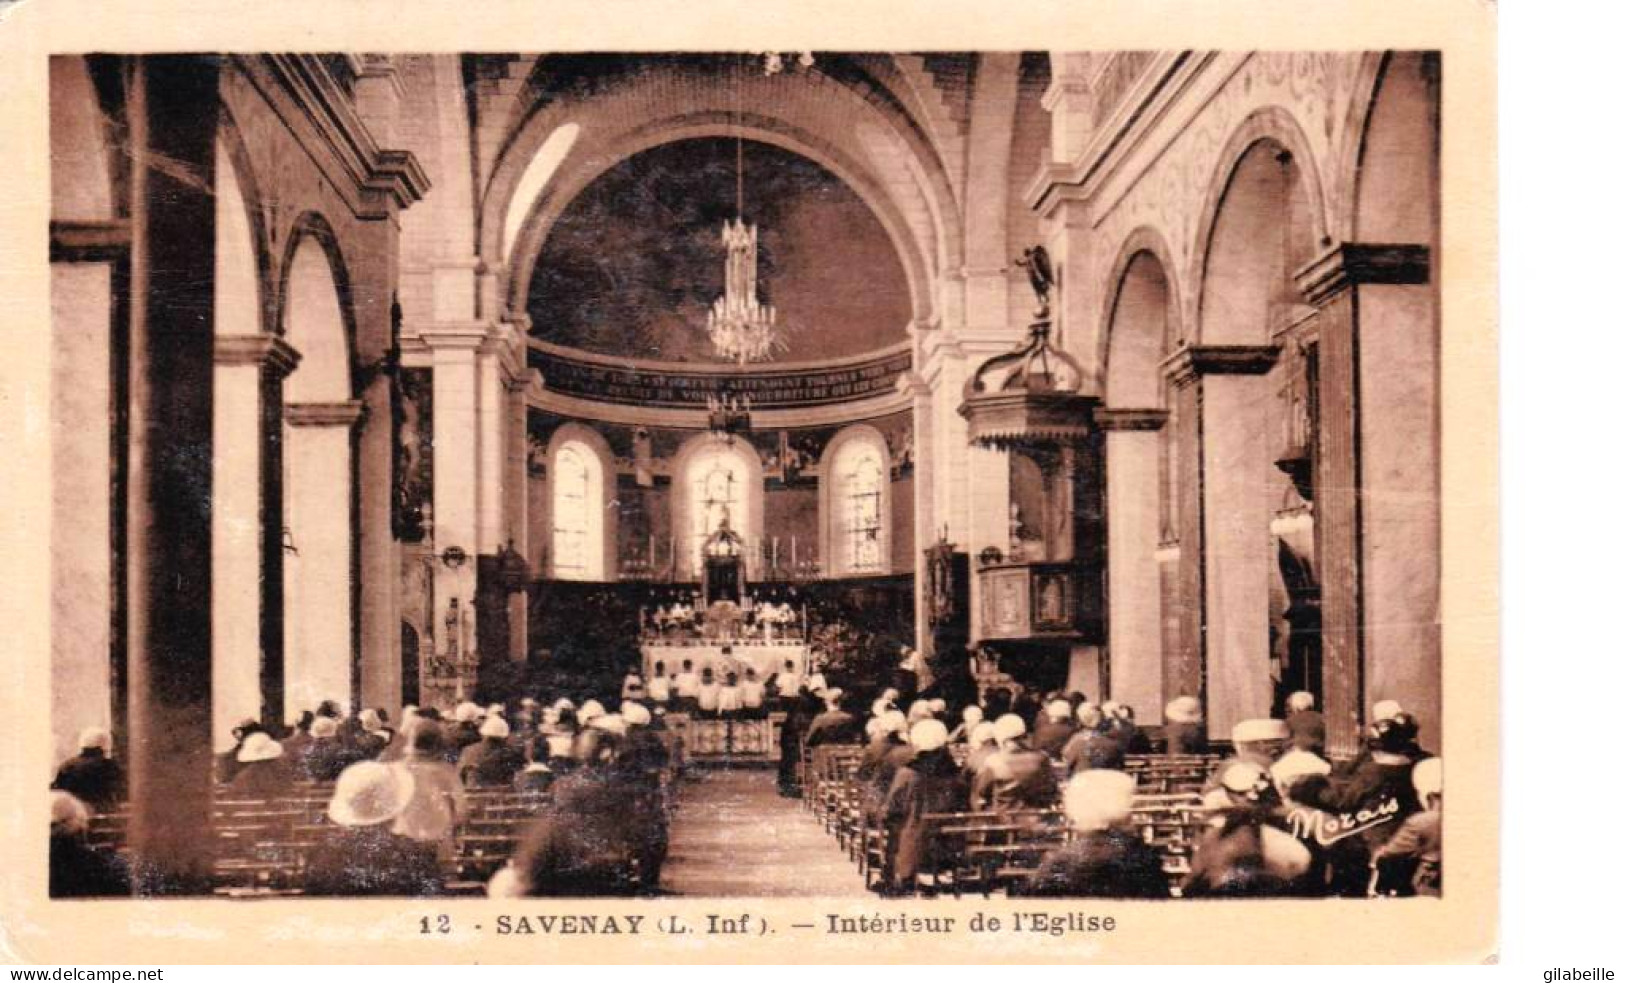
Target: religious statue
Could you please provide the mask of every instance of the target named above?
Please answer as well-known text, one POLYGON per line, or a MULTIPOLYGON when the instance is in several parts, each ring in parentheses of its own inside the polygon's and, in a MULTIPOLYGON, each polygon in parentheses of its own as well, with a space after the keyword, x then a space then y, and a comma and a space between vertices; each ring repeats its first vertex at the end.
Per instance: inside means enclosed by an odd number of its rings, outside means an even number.
POLYGON ((445 617, 446 647, 446 655, 454 661, 459 653, 459 646, 462 634, 461 629, 462 619, 459 599, 453 596, 449 603, 445 617))
POLYGON ((1037 245, 1024 250, 1021 258, 1014 260, 1015 264, 1026 269, 1037 303, 1034 316, 1040 320, 1047 320, 1050 316, 1050 296, 1056 282, 1047 251, 1042 245, 1037 245))

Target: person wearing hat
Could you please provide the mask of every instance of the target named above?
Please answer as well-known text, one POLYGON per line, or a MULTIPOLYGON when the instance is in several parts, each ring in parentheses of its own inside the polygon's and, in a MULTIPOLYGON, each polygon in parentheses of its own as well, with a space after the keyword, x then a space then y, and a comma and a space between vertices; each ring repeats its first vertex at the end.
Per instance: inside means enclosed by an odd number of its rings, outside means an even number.
POLYGON ((1159 854, 1138 835, 1131 822, 1136 783, 1134 777, 1116 770, 1083 770, 1072 776, 1063 792, 1063 806, 1074 834, 1066 844, 1046 857, 1021 893, 1032 896, 1112 898, 1167 898, 1171 894, 1159 854))
POLYGON ((844 691, 838 688, 824 691, 823 698, 825 709, 814 717, 808 726, 805 743, 810 747, 826 744, 849 744, 857 742, 862 732, 862 724, 854 715, 843 709, 844 691))
POLYGON ((523 753, 510 742, 511 728, 501 716, 493 714, 486 717, 480 728, 481 741, 463 749, 459 757, 457 773, 464 787, 501 787, 511 785, 515 775, 524 765, 523 753))
POLYGON ((961 721, 950 733, 949 737, 950 743, 963 743, 968 742, 972 730, 983 721, 984 715, 981 706, 973 704, 964 708, 961 713, 961 721))
POLYGON ((311 740, 310 730, 315 718, 315 713, 309 709, 300 712, 290 732, 281 739, 286 760, 297 765, 303 761, 311 740))
POLYGON ((966 782, 948 749, 948 729, 940 720, 928 718, 913 723, 908 732, 909 757, 898 764, 879 811, 887 834, 883 865, 879 885, 883 894, 906 894, 914 892, 918 874, 926 858, 928 827, 924 817, 928 814, 958 812, 964 809, 967 795, 966 782))
POLYGON ((463 749, 478 743, 481 739, 480 727, 485 714, 478 705, 470 701, 466 701, 457 705, 453 712, 453 724, 444 734, 445 742, 444 753, 448 762, 455 765, 459 762, 463 749))
POLYGON ((1033 731, 1033 747, 1054 759, 1060 757, 1063 749, 1077 731, 1071 704, 1066 699, 1056 698, 1047 703, 1033 731))
POLYGON ((114 852, 100 850, 91 845, 88 836, 92 813, 86 804, 67 791, 55 790, 50 793, 49 896, 54 898, 131 896, 132 892, 130 872, 126 861, 114 852))
POLYGON ((917 699, 909 705, 906 718, 910 726, 917 722, 934 717, 930 702, 923 699, 917 699))
POLYGON ((972 783, 969 799, 970 810, 981 812, 1005 812, 1046 809, 1054 805, 1059 791, 1053 768, 1048 757, 1030 746, 1025 739, 1027 729, 1024 721, 1016 714, 1007 714, 994 721, 994 734, 998 742, 998 749, 984 760, 972 783))
POLYGON ((603 705, 597 699, 587 699, 575 712, 576 719, 579 726, 583 728, 589 726, 594 719, 605 715, 606 711, 603 705))
POLYGON ((239 767, 237 756, 247 735, 265 729, 258 720, 251 718, 243 718, 231 731, 232 744, 225 750, 215 755, 214 772, 216 783, 220 785, 229 784, 239 767))
POLYGON ((647 815, 641 808, 628 807, 634 797, 623 772, 614 766, 617 755, 616 740, 605 730, 590 728, 582 734, 582 745, 588 745, 588 764, 553 780, 551 799, 525 833, 509 866, 492 879, 487 892, 494 897, 595 897, 632 895, 646 886, 650 873, 640 861, 654 853, 651 834, 645 827, 647 815))
POLYGON ((227 787, 232 798, 245 799, 272 799, 288 795, 298 774, 293 765, 286 760, 283 746, 262 730, 247 736, 238 754, 239 769, 227 787))
POLYGON ((418 843, 428 844, 440 859, 450 860, 455 827, 465 813, 464 790, 455 768, 444 760, 444 736, 439 724, 423 720, 413 731, 403 760, 390 766, 406 774, 411 782, 405 803, 393 818, 390 829, 396 835, 418 843))
POLYGON ((69 793, 96 813, 111 810, 123 798, 125 781, 122 766, 110 756, 111 736, 104 728, 93 727, 82 730, 78 738, 79 752, 60 764, 50 788, 69 793))
POLYGON ((513 785, 516 791, 525 794, 539 794, 548 791, 556 775, 549 763, 551 755, 549 741, 545 735, 536 734, 525 745, 525 766, 514 776, 513 785))
POLYGON ((1208 742, 1200 703, 1194 696, 1178 696, 1165 706, 1163 732, 1165 740, 1165 753, 1169 755, 1204 755, 1208 753, 1208 742))
POLYGON ((913 751, 907 740, 910 724, 902 711, 890 710, 876 718, 876 732, 866 746, 853 778, 865 789, 863 806, 867 814, 874 815, 883 803, 897 769, 912 757, 913 751))
POLYGON ((1228 767, 1239 762, 1251 763, 1267 773, 1281 754, 1289 735, 1285 722, 1271 718, 1253 718, 1238 722, 1232 727, 1231 737, 1234 750, 1231 756, 1221 761, 1213 770, 1205 791, 1210 791, 1218 786, 1221 776, 1228 767))
POLYGON ((1105 718, 1102 708, 1086 702, 1077 707, 1078 730, 1062 750, 1060 757, 1072 776, 1090 770, 1106 770, 1121 771, 1124 767, 1125 746, 1120 740, 1105 729, 1105 718))
POLYGON ((1289 733, 1288 742, 1292 748, 1320 755, 1324 755, 1326 740, 1326 724, 1323 715, 1316 709, 1314 695, 1306 691, 1296 691, 1286 699, 1286 723, 1289 733))
POLYGON ((314 896, 433 896, 442 892, 441 867, 432 846, 395 833, 392 826, 412 801, 416 790, 412 772, 403 766, 364 761, 351 765, 339 777, 326 814, 332 826, 307 855, 304 886, 306 894, 314 896))
MULTIPOLYGON (((1134 708, 1128 704, 1116 703, 1109 715, 1105 717, 1103 725, 1107 734, 1117 741, 1122 747, 1125 755, 1144 755, 1152 753, 1152 747, 1149 739, 1137 724, 1134 708)), ((1106 708, 1102 704, 1103 714, 1106 708)))
POLYGON ((1380 896, 1439 896, 1442 885, 1442 761, 1433 757, 1417 763, 1412 770, 1413 787, 1424 808, 1406 818, 1395 833, 1372 857, 1374 871, 1374 892, 1380 896))
POLYGON ((1253 762, 1238 761, 1227 766, 1219 775, 1219 784, 1206 800, 1213 817, 1194 850, 1190 871, 1180 885, 1183 897, 1262 897, 1306 894, 1305 876, 1313 867, 1309 849, 1277 825, 1280 802, 1268 772, 1253 762))
POLYGON ((971 728, 966 741, 967 753, 963 768, 967 783, 972 782, 987 759, 998 750, 998 741, 994 725, 991 721, 980 721, 971 728))
POLYGON ((313 782, 330 782, 336 780, 339 774, 357 759, 353 750, 345 745, 339 737, 339 724, 335 718, 318 714, 311 724, 311 742, 307 745, 302 762, 294 763, 303 774, 304 779, 313 782))
POLYGON ((379 758, 395 737, 395 732, 385 725, 384 711, 378 708, 366 708, 361 711, 358 718, 361 729, 354 741, 354 749, 357 759, 375 760, 379 758))

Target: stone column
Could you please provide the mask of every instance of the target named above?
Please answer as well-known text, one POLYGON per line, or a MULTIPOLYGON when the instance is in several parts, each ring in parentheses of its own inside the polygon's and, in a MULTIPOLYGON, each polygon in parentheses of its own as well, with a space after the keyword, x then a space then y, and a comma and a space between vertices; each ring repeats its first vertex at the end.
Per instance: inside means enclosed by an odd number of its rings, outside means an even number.
POLYGON ((932 632, 929 623, 926 590, 929 578, 924 551, 936 543, 941 530, 936 527, 933 496, 935 449, 932 442, 933 427, 930 388, 918 374, 910 372, 899 379, 898 386, 910 399, 914 454, 913 470, 914 522, 915 631, 914 644, 927 658, 934 655, 932 632))
POLYGON ((213 624, 213 746, 219 750, 231 744, 231 729, 240 719, 259 718, 268 724, 281 723, 282 658, 280 588, 268 597, 281 575, 281 380, 298 365, 299 354, 277 335, 257 334, 215 338, 215 370, 213 542, 214 567, 213 624), (275 537, 265 535, 267 524, 274 529, 275 537))
MULTIPOLYGON (((528 559, 530 555, 528 519, 528 464, 527 423, 528 409, 525 396, 528 380, 523 376, 518 376, 505 383, 506 403, 505 503, 506 535, 513 548, 528 559)), ((507 603, 508 633, 508 655, 513 662, 525 663, 529 654, 527 592, 522 590, 509 595, 507 603)), ((606 480, 613 480, 613 475, 606 475, 606 480)))
POLYGON ((398 552, 393 530, 394 452, 393 396, 389 380, 381 375, 370 382, 361 394, 362 417, 356 437, 357 527, 358 541, 357 652, 358 658, 356 695, 361 706, 385 708, 398 721, 401 698, 400 632, 397 599, 400 578, 398 552))
POLYGON ((1107 582, 1107 641, 1111 698, 1134 707, 1147 719, 1163 705, 1162 597, 1157 556, 1160 522, 1160 433, 1168 414, 1161 409, 1097 409, 1094 421, 1105 433, 1106 452, 1107 582))
POLYGON ((185 56, 134 57, 128 93, 131 218, 129 325, 128 639, 131 818, 129 832, 139 894, 185 894, 207 892, 210 877, 211 769, 212 548, 215 214, 212 186, 219 111, 219 66, 213 59, 185 56))
POLYGON ((442 324, 420 329, 420 336, 430 349, 433 366, 433 413, 434 443, 432 548, 439 557, 433 564, 434 608, 430 636, 422 641, 437 655, 449 656, 453 650, 468 656, 478 638, 475 600, 478 539, 480 459, 479 455, 478 396, 480 390, 477 351, 486 340, 487 325, 476 323, 442 324), (467 560, 457 567, 443 560, 448 550, 461 550, 467 560), (461 621, 455 629, 446 622, 454 598, 461 621))
POLYGON ((1276 346, 1186 345, 1167 360, 1179 413, 1195 410, 1200 436, 1181 435, 1181 598, 1201 605, 1199 636, 1206 715, 1211 736, 1225 738, 1238 720, 1268 715, 1272 700, 1269 654, 1270 512, 1268 498, 1259 490, 1267 486, 1271 468, 1265 401, 1268 395, 1265 376, 1278 355, 1276 346), (1189 500, 1193 481, 1199 492, 1199 508, 1189 500))
POLYGON ((1314 480, 1317 547, 1320 567, 1324 684, 1329 750, 1353 752, 1370 703, 1395 698, 1434 728, 1439 714, 1437 417, 1432 394, 1437 391, 1428 248, 1421 245, 1338 243, 1297 272, 1297 286, 1318 310, 1318 425, 1314 480), (1359 359, 1365 349, 1407 356, 1366 366, 1359 359))

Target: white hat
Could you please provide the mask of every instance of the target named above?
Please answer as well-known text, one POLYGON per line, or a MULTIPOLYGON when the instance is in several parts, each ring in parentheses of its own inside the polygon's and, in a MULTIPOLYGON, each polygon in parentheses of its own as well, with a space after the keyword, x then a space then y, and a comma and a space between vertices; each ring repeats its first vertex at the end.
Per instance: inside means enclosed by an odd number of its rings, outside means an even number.
POLYGON ((1101 707, 1086 701, 1079 704, 1076 710, 1077 719, 1083 727, 1094 728, 1099 726, 1103 718, 1101 707))
POLYGON ((379 729, 382 725, 382 721, 376 709, 372 708, 366 708, 361 711, 359 715, 359 721, 364 730, 374 730, 379 729))
POLYGON ((1284 721, 1265 718, 1242 720, 1233 726, 1231 737, 1234 744, 1283 740, 1288 739, 1289 733, 1284 721))
POLYGON ((1228 792, 1240 795, 1257 792, 1266 779, 1264 769, 1250 762, 1237 761, 1225 767, 1220 776, 1220 786, 1228 792))
POLYGON ((1073 717, 1073 710, 1071 705, 1067 700, 1058 699, 1049 703, 1045 709, 1046 716, 1051 720, 1057 722, 1069 720, 1073 717))
POLYGON ((977 705, 971 705, 964 708, 962 712, 962 720, 968 726, 973 727, 983 721, 984 717, 984 713, 981 707, 977 705))
POLYGON ((606 711, 600 702, 596 700, 587 700, 577 711, 577 719, 584 724, 599 716, 603 716, 606 711))
POLYGON ((310 735, 314 738, 328 738, 336 736, 338 732, 337 721, 329 717, 316 717, 312 722, 310 728, 310 735))
POLYGON ((982 722, 977 724, 971 729, 969 743, 973 746, 978 746, 997 739, 996 729, 991 722, 982 722))
POLYGON ((505 706, 501 703, 492 703, 486 709, 487 715, 498 715, 505 714, 505 706))
POLYGON ((249 735, 244 741, 237 755, 237 760, 242 763, 248 763, 277 759, 283 754, 283 746, 264 732, 256 732, 249 735))
POLYGON ((1110 770, 1090 769, 1074 775, 1064 790, 1064 810, 1074 826, 1083 831, 1107 829, 1120 824, 1128 818, 1132 810, 1136 786, 1136 778, 1123 772, 1110 770))
POLYGON ((1442 760, 1436 756, 1417 763, 1412 770, 1412 782, 1419 798, 1424 804, 1430 795, 1442 795, 1442 760))
POLYGON ((1315 704, 1314 695, 1306 691, 1297 691, 1288 696, 1286 704, 1288 710, 1294 712, 1300 712, 1312 710, 1315 704))
POLYGON ((872 739, 879 733, 883 725, 881 715, 869 717, 864 726, 865 737, 872 739))
POLYGON ((327 813, 332 821, 344 826, 373 826, 389 821, 401 813, 411 801, 415 786, 412 774, 406 769, 371 761, 362 761, 349 766, 338 777, 327 813))
POLYGON ((909 725, 909 720, 902 712, 895 710, 890 710, 878 717, 880 733, 888 733, 907 734, 909 725))
POLYGON ((482 737, 505 739, 511 735, 510 727, 502 717, 493 714, 488 716, 481 726, 479 732, 482 737))
POLYGON ((837 703, 844 695, 844 690, 838 687, 825 689, 822 694, 823 699, 828 703, 837 703))
POLYGON ((78 737, 79 748, 84 750, 97 749, 106 752, 111 747, 111 736, 106 729, 98 727, 90 727, 81 731, 78 737))
POLYGON ((72 794, 59 790, 54 790, 50 793, 51 815, 51 830, 53 834, 60 833, 71 835, 78 835, 87 831, 90 823, 90 811, 84 803, 72 794))
POLYGON ((477 722, 482 715, 480 707, 474 703, 465 701, 457 705, 454 712, 454 718, 456 722, 477 722))
POLYGON ((588 726, 594 729, 624 737, 627 732, 627 721, 621 714, 598 714, 591 719, 588 726))
POLYGON ((1270 773, 1277 786, 1284 789, 1299 778, 1318 775, 1323 776, 1330 773, 1331 765, 1319 756, 1305 750, 1293 750, 1284 755, 1270 767, 1270 773))
POLYGON ((1187 724, 1192 724, 1200 722, 1202 716, 1200 702, 1193 696, 1180 696, 1169 702, 1165 707, 1164 716, 1168 722, 1187 724))
POLYGON ((933 714, 941 714, 947 711, 948 707, 947 700, 940 698, 934 698, 929 701, 929 706, 933 714))
POLYGON ((883 699, 877 699, 872 704, 870 709, 871 715, 877 718, 888 712, 893 708, 890 702, 883 699))
POLYGON ((922 752, 940 749, 947 743, 948 731, 944 723, 932 718, 928 718, 915 722, 909 732, 909 743, 922 752))
POLYGON ((922 700, 916 700, 910 706, 907 713, 907 719, 911 722, 916 722, 921 720, 928 719, 933 715, 929 702, 922 700))
POLYGON ((1014 714, 1005 714, 996 720, 993 725, 996 738, 1001 741, 1010 740, 1021 737, 1027 733, 1027 727, 1022 718, 1014 714))
POLYGON ((552 704, 552 709, 559 711, 566 709, 575 709, 575 704, 570 699, 561 697, 552 704))
POLYGON ((626 702, 620 708, 620 714, 629 726, 645 726, 651 723, 652 716, 649 710, 641 704, 634 702, 626 702))
POLYGON ((1115 701, 1108 700, 1101 702, 1100 707, 1103 715, 1107 717, 1116 717, 1122 705, 1115 701))
POLYGON ((888 702, 892 702, 898 699, 901 694, 896 688, 888 688, 882 692, 880 699, 888 702))
POLYGON ((1392 719, 1404 710, 1398 701, 1392 699, 1379 701, 1373 705, 1372 712, 1373 722, 1392 719))

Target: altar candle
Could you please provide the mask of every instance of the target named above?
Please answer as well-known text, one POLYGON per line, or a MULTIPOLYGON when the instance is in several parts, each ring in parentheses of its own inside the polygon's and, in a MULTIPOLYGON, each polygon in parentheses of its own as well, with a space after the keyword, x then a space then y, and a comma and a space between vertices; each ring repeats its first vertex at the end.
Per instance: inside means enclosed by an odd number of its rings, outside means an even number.
POLYGON ((791 545, 791 563, 793 569, 797 561, 797 539, 793 534, 791 545))
POLYGON ((771 560, 771 564, 774 569, 777 569, 778 565, 779 541, 779 537, 774 536, 772 541, 771 560))

